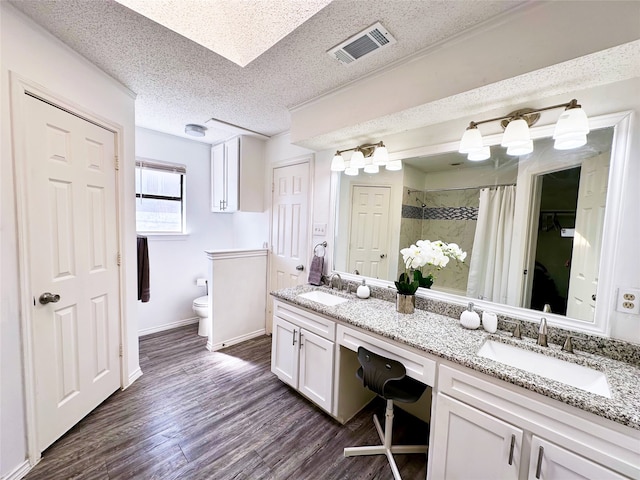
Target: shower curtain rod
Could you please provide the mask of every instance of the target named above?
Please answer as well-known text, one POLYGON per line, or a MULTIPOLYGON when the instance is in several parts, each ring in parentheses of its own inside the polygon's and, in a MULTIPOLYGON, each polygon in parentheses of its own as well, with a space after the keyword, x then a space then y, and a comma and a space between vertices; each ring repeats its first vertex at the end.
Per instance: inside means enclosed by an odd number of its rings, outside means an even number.
MULTIPOLYGON (((516 183, 510 183, 508 184, 488 185, 469 187, 456 187, 450 188, 432 189, 428 189, 420 192, 424 193, 436 192, 447 191, 453 191, 464 190, 475 189, 492 188, 504 186, 516 186, 516 183)), ((412 190, 413 193, 419 190, 412 190)))

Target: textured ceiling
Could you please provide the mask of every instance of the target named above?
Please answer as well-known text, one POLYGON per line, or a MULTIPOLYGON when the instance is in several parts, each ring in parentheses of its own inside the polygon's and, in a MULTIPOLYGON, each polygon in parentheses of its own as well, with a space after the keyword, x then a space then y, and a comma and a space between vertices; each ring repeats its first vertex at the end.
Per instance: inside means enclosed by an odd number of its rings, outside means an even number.
MULTIPOLYGON (((112 0, 11 0, 12 4, 72 48, 136 93, 136 125, 181 136, 187 123, 205 124, 210 127, 203 141, 214 142, 238 132, 206 121, 213 118, 271 136, 290 130, 289 108, 331 91, 492 18, 523 3, 516 0, 479 1, 425 0, 335 0, 243 68, 231 61, 112 0), (325 51, 379 20, 396 39, 398 43, 346 68, 328 56, 325 51)), ((217 1, 181 0, 216 12, 217 1)), ((247 18, 247 26, 235 34, 241 37, 253 25, 247 18)))

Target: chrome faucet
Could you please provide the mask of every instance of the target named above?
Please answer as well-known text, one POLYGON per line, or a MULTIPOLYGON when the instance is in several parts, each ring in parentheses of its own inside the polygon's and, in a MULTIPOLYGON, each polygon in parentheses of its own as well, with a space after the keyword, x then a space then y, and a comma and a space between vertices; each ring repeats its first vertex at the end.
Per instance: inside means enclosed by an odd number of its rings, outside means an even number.
POLYGON ((546 347, 548 346, 547 340, 547 336, 548 332, 546 318, 542 317, 539 328, 538 335, 537 344, 541 346, 546 347))
POLYGON ((329 282, 328 284, 331 289, 335 288, 334 287, 334 278, 336 278, 336 286, 339 291, 342 290, 342 281, 341 277, 339 273, 333 273, 329 278, 329 282))

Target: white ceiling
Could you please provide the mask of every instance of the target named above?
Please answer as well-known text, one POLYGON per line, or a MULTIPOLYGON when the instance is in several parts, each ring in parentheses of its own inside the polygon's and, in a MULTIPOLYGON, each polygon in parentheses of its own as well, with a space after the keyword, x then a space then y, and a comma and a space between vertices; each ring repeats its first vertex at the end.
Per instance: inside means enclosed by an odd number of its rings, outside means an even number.
MULTIPOLYGON (((224 124, 233 124, 271 137, 290 129, 290 108, 329 92, 517 7, 525 2, 518 0, 451 1, 447 0, 335 0, 322 9, 322 0, 313 2, 313 8, 321 10, 314 15, 310 9, 289 22, 305 22, 288 34, 283 30, 269 41, 276 44, 261 53, 255 49, 238 61, 243 67, 189 39, 112 0, 10 0, 13 5, 83 56, 136 93, 136 125, 184 137, 184 125, 190 123, 206 125, 210 129, 202 140, 211 143, 240 132, 224 124), (326 51, 379 20, 398 42, 347 68, 328 56, 326 51)), ((266 30, 255 21, 256 14, 233 15, 238 26, 231 29, 232 44, 242 44, 249 38, 266 30)), ((187 3, 205 19, 216 15, 228 16, 229 0, 181 0, 181 4, 187 3)), ((306 0, 261 0, 256 2, 238 1, 245 9, 250 5, 302 5, 306 0)))

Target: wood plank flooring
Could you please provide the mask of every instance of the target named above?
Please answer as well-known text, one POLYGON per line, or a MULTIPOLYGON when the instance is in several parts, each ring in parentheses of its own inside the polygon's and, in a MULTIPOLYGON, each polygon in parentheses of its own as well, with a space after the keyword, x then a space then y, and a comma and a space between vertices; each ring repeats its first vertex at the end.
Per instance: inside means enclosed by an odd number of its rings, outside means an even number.
MULTIPOLYGON (((181 479, 194 480, 297 479, 306 480, 393 479, 385 456, 343 458, 343 448, 347 446, 371 445, 380 443, 371 418, 375 411, 384 422, 384 403, 379 399, 375 400, 346 425, 341 425, 276 378, 270 371, 271 337, 262 337, 212 353, 205 349, 206 339, 197 336, 197 324, 143 337, 140 342, 140 361, 144 375, 125 391, 118 391, 44 452, 42 460, 24 479, 32 480, 85 479, 181 479)), ((394 443, 428 443, 427 425, 397 409, 394 424, 394 443)), ((396 460, 404 480, 424 479, 426 475, 426 458, 422 455, 397 455, 396 460)))

